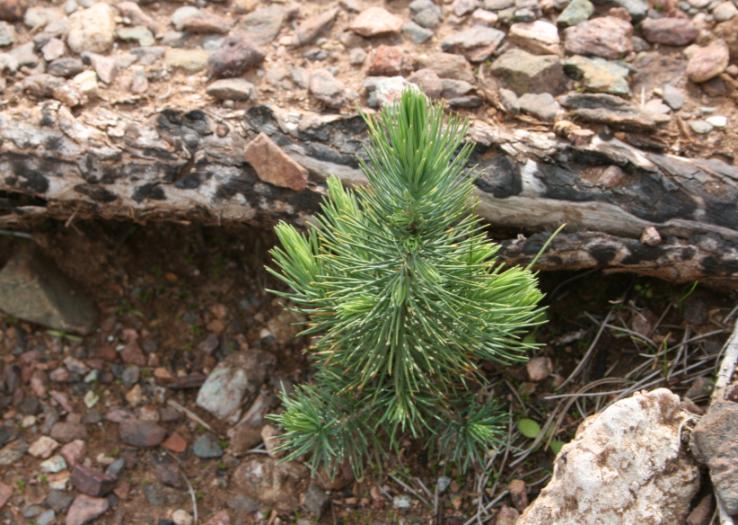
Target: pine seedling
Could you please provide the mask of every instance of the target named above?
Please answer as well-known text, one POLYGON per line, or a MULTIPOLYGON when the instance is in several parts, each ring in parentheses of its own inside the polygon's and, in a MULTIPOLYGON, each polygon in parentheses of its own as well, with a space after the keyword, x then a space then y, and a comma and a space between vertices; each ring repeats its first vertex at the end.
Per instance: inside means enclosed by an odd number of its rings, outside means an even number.
POLYGON ((386 108, 376 117, 366 116, 371 141, 362 168, 369 184, 349 190, 337 179, 329 178, 327 194, 311 228, 304 234, 285 222, 276 226, 278 244, 271 252, 275 267, 268 270, 289 287, 289 292, 275 291, 309 319, 303 333, 312 337, 311 356, 315 371, 312 382, 282 393, 283 411, 270 417, 284 429, 280 439, 288 460, 304 458, 314 472, 324 469, 330 473, 347 461, 358 476, 368 464, 377 467, 398 452, 405 437, 418 440, 438 459, 465 469, 482 461, 489 450, 499 444, 508 416, 498 403, 478 394, 493 388, 480 367, 486 361, 505 365, 524 361, 535 344, 523 338, 531 327, 544 321, 536 275, 527 268, 502 266, 495 256, 499 247, 488 240, 481 220, 475 213, 474 182, 465 167, 472 149, 464 140, 468 124, 457 117, 445 118, 442 106, 431 104, 422 93, 407 90, 396 104, 386 108))

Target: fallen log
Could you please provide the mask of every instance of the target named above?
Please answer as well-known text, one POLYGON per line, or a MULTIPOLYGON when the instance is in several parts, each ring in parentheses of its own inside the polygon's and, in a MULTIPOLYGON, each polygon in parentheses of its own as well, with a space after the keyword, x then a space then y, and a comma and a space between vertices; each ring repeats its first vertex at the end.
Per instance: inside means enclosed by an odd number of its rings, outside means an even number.
MULTIPOLYGON (((303 225, 318 207, 327 176, 335 175, 351 185, 364 181, 359 167, 367 132, 360 116, 301 114, 267 106, 238 110, 210 106, 188 111, 162 107, 145 114, 95 107, 75 115, 57 101, 47 101, 36 107, 0 110, 0 228, 27 229, 48 218, 68 221, 91 218, 139 221, 180 221, 210 224, 244 223, 269 225, 282 218, 303 225), (308 172, 303 189, 263 177, 265 166, 254 166, 245 161, 244 150, 251 140, 262 132, 308 172)), ((520 263, 530 262, 551 230, 565 222, 567 226, 536 265, 543 270, 596 268, 639 273, 677 282, 701 281, 717 287, 738 289, 738 168, 718 160, 690 159, 641 150, 612 137, 589 136, 584 140, 568 140, 551 132, 511 129, 475 120, 468 138, 475 143, 472 165, 480 199, 479 212, 491 225, 531 235, 501 240, 503 258, 520 263)))

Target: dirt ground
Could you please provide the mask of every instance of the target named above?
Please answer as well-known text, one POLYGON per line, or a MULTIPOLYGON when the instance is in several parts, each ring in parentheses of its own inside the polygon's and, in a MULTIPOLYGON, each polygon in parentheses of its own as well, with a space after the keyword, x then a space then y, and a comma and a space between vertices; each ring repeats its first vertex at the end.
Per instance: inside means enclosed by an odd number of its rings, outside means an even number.
MULTIPOLYGON (((58 391, 87 429, 87 457, 102 468, 113 459, 123 456, 127 464, 114 492, 114 506, 95 523, 164 524, 176 508, 192 513, 191 491, 163 486, 153 468, 160 452, 134 449, 122 444, 109 414, 115 408, 133 411, 139 416, 155 414, 160 423, 190 444, 205 431, 200 423, 172 410, 166 401, 172 399, 206 421, 227 451, 227 426, 194 405, 198 387, 216 363, 237 349, 260 348, 276 354, 278 365, 267 383, 274 389, 284 381, 297 382, 309 379, 306 355, 307 341, 297 338, 282 305, 264 290, 273 284, 263 269, 272 237, 267 233, 246 229, 219 229, 180 225, 145 226, 127 223, 75 223, 68 226, 53 224, 32 236, 45 252, 94 299, 101 313, 97 332, 81 339, 0 315, 0 355, 6 371, 15 365, 21 370, 19 386, 0 405, 5 425, 13 426, 25 441, 32 444, 42 433, 50 411, 59 410, 58 391), (133 399, 120 379, 121 360, 114 349, 135 331, 147 360, 140 373, 140 399, 133 399), (98 371, 96 381, 86 381, 78 375, 65 382, 48 381, 42 390, 30 380, 33 370, 53 371, 69 355, 98 371), (82 400, 92 390, 100 399, 91 407, 82 400)), ((544 399, 551 394, 621 390, 600 381, 624 376, 638 365, 646 363, 643 374, 634 376, 631 385, 655 370, 664 370, 649 387, 666 386, 683 396, 690 388, 694 404, 704 405, 719 351, 731 325, 731 296, 696 286, 676 286, 628 275, 604 276, 597 272, 541 275, 551 321, 534 335, 543 345, 537 356, 550 357, 553 370, 544 381, 530 381, 525 366, 487 369, 499 382, 499 394, 511 405, 511 422, 526 416, 542 424, 553 414, 562 416, 547 434, 552 445, 531 448, 531 440, 520 436, 511 439, 509 457, 493 462, 492 471, 465 476, 426 461, 415 443, 408 442, 405 457, 382 473, 373 474, 333 492, 320 522, 336 524, 387 524, 444 523, 488 523, 499 504, 514 505, 506 491, 510 480, 524 480, 530 501, 550 476, 556 441, 569 440, 583 417, 601 408, 618 395, 582 398, 564 406, 561 399, 544 399), (586 366, 562 389, 557 390, 586 354, 586 366), (451 483, 437 498, 435 489, 439 476, 451 483), (676 350, 664 358, 649 357, 670 345, 676 350), (480 513, 480 487, 483 503, 494 502, 490 510, 480 513), (687 371, 680 362, 705 363, 687 371)), ((189 447, 176 457, 193 489, 202 521, 225 508, 238 523, 296 523, 307 515, 302 511, 282 514, 264 507, 255 513, 239 510, 239 493, 231 484, 231 474, 242 460, 226 453, 219 459, 199 459, 189 447)), ((48 498, 50 478, 40 470, 41 460, 27 455, 0 472, 0 481, 15 488, 11 503, 0 510, 0 524, 35 523, 23 513, 48 498)), ((3 235, 0 239, 0 266, 27 240, 3 235)))

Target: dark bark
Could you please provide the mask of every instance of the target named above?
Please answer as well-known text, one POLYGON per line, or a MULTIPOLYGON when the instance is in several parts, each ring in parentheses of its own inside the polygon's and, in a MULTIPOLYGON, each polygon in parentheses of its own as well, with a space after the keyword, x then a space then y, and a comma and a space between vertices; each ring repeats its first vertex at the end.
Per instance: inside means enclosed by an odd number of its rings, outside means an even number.
MULTIPOLYGON (((67 221, 85 218, 134 220, 142 222, 162 220, 215 224, 232 223, 271 224, 282 218, 302 225, 318 207, 327 175, 337 175, 347 183, 360 184, 363 180, 358 164, 366 139, 364 122, 358 117, 305 115, 298 116, 262 105, 229 114, 218 108, 190 111, 162 110, 143 119, 109 111, 100 116, 92 109, 75 117, 66 108, 48 104, 32 109, 0 112, 0 228, 30 228, 48 217, 67 221), (263 131, 309 171, 308 188, 298 192, 265 183, 243 158, 244 145, 258 133, 263 131)), ((738 169, 719 160, 688 159, 639 150, 615 139, 605 140, 596 136, 580 146, 548 133, 501 128, 476 121, 469 136, 476 144, 473 159, 482 215, 493 225, 532 236, 502 241, 504 258, 514 262, 526 262, 537 252, 549 232, 564 222, 568 225, 537 265, 544 270, 599 268, 610 271, 630 271, 678 282, 698 280, 720 287, 738 289, 738 169), (661 239, 648 246, 639 240, 648 227, 655 228, 661 239)))

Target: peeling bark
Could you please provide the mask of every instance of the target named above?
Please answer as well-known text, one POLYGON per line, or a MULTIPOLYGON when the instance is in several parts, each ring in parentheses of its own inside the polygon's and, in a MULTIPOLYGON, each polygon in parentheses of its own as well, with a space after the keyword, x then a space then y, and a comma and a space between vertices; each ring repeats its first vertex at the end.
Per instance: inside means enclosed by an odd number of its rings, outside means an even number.
MULTIPOLYGON (((192 110, 162 109, 142 118, 137 114, 97 107, 75 115, 54 101, 34 108, 0 111, 0 228, 30 228, 46 218, 69 220, 91 218, 149 221, 184 221, 210 224, 239 223, 269 225, 280 219, 303 225, 318 207, 327 176, 336 175, 349 184, 361 184, 364 179, 358 167, 367 135, 361 117, 302 115, 262 105, 234 112, 212 107, 192 110), (307 189, 295 191, 264 182, 244 157, 245 144, 262 131, 309 172, 307 189)), ((680 283, 697 280, 719 287, 738 288, 738 169, 719 160, 689 159, 636 149, 618 140, 595 137, 583 144, 574 144, 551 133, 507 129, 479 121, 473 124, 469 137, 476 145, 472 160, 480 201, 479 212, 493 225, 528 233, 532 236, 502 241, 502 256, 512 262, 527 262, 538 251, 550 230, 565 222, 567 227, 537 264, 543 270, 595 268, 641 273, 680 283), (647 244, 640 240, 645 229, 654 228, 659 234, 647 244)))

